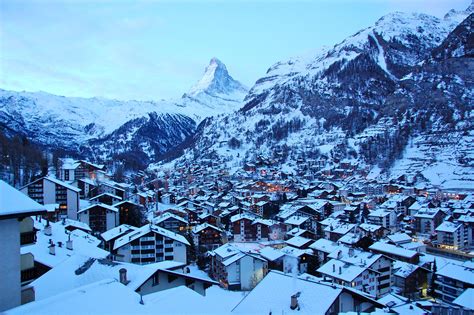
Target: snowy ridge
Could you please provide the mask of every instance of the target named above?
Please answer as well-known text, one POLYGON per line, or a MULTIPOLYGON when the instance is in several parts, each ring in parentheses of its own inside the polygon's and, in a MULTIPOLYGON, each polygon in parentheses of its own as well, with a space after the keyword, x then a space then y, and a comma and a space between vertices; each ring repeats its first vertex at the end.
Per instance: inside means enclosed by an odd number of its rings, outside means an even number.
POLYGON ((95 151, 94 158, 98 155, 103 157, 127 152, 127 150, 141 150, 149 158, 154 159, 182 141, 193 132, 197 124, 207 117, 231 112, 239 108, 247 91, 245 87, 229 75, 224 64, 217 59, 213 58, 203 77, 193 89, 191 93, 178 99, 155 101, 123 101, 101 98, 87 98, 58 96, 43 92, 19 92, 0 90, 0 130, 10 135, 19 133, 39 143, 72 151, 82 150, 83 155, 95 151))
POLYGON ((328 159, 323 169, 329 171, 338 166, 333 162, 342 160, 353 163, 373 178, 383 176, 386 180, 408 172, 410 178, 440 186, 454 188, 472 186, 474 151, 467 149, 474 127, 469 121, 473 114, 472 107, 472 59, 461 45, 467 46, 466 37, 469 32, 469 19, 458 25, 460 18, 469 16, 465 10, 441 19, 424 14, 409 14, 397 12, 384 16, 372 26, 358 32, 331 48, 325 47, 310 53, 277 63, 269 68, 265 76, 257 81, 245 99, 245 105, 237 112, 217 118, 205 125, 190 150, 174 163, 198 162, 202 159, 220 160, 231 173, 239 171, 244 163, 255 163, 263 159, 279 164, 282 172, 298 174, 298 160, 317 159, 328 159), (416 143, 416 150, 424 152, 422 157, 411 158, 409 147, 416 143), (433 59, 432 54, 441 48, 447 52, 433 59), (422 144, 418 138, 425 138, 426 148, 418 149, 422 144), (443 175, 444 181, 437 180, 436 175, 443 175), (454 141, 440 141, 447 136, 454 141))

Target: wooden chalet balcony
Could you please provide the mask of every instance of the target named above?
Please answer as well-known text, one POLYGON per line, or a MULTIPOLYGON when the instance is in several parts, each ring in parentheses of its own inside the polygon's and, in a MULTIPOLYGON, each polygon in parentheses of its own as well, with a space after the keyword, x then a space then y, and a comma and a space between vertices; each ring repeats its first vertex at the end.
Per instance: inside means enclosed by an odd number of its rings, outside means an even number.
POLYGON ((20 234, 20 244, 23 245, 31 244, 35 243, 36 239, 36 232, 34 231, 30 231, 32 232, 25 232, 20 234))

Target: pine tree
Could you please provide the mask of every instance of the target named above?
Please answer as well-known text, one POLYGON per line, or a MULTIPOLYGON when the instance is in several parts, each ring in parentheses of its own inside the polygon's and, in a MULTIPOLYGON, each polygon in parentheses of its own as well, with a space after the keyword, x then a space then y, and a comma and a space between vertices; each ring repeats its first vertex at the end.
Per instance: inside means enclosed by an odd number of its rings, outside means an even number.
POLYGON ((437 275, 436 276, 437 269, 436 260, 435 258, 432 267, 432 275, 429 292, 428 292, 431 297, 436 298, 436 291, 437 285, 436 281, 437 275))

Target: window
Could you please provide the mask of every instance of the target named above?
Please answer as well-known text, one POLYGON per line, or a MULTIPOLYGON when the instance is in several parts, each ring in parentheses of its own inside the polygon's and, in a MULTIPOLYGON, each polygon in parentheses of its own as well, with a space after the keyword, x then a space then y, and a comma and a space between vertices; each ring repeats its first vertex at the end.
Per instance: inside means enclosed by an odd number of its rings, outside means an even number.
POLYGON ((159 277, 159 273, 156 273, 153 278, 153 281, 152 286, 156 286, 159 285, 160 282, 159 277))

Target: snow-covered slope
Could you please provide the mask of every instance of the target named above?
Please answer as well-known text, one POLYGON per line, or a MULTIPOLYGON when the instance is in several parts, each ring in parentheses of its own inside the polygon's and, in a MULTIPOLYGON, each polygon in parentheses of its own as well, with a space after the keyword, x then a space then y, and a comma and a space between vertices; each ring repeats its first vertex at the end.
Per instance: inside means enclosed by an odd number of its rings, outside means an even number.
POLYGON ((83 98, 58 96, 42 92, 17 92, 0 90, 0 127, 8 134, 21 134, 30 138, 38 143, 74 151, 79 147, 86 148, 86 152, 99 151, 102 156, 114 153, 124 152, 125 148, 136 147, 147 147, 146 155, 153 159, 181 141, 193 132, 196 124, 206 117, 231 112, 239 107, 247 91, 245 87, 230 77, 224 64, 213 57, 204 75, 197 85, 192 88, 191 92, 178 99, 157 101, 122 101, 99 98, 83 98), (141 124, 153 125, 153 128, 142 128, 141 124), (152 134, 155 130, 168 131, 152 134), (149 134, 144 134, 143 130, 148 130, 149 134))
MULTIPOLYGON (((194 145, 197 150, 189 150, 181 159, 220 158, 230 168, 241 166, 243 161, 253 162, 259 155, 282 162, 284 169, 290 170, 295 168, 297 159, 315 158, 324 155, 334 160, 347 159, 357 160, 362 167, 381 167, 387 176, 392 166, 402 155, 408 143, 415 143, 419 137, 429 136, 432 145, 441 148, 446 144, 434 141, 430 133, 437 133, 437 139, 444 134, 467 139, 474 127, 470 122, 474 116, 473 105, 473 56, 469 47, 469 40, 459 41, 459 34, 473 33, 468 27, 472 24, 472 6, 466 11, 449 13, 442 19, 424 14, 410 14, 398 12, 384 16, 372 26, 357 33, 331 48, 322 48, 313 53, 277 63, 252 87, 245 99, 245 105, 237 112, 214 120, 206 124, 195 138, 194 145), (440 49, 458 53, 434 56, 440 49)), ((452 177, 467 179, 466 171, 472 175, 472 152, 459 147, 468 143, 458 140, 450 142, 453 147, 451 152, 463 152, 461 156, 456 153, 439 156, 440 159, 454 159, 456 172, 451 172, 452 177)), ((430 163, 428 158, 421 166, 426 167, 430 163)), ((419 168, 414 173, 419 173, 424 170, 419 168)))

